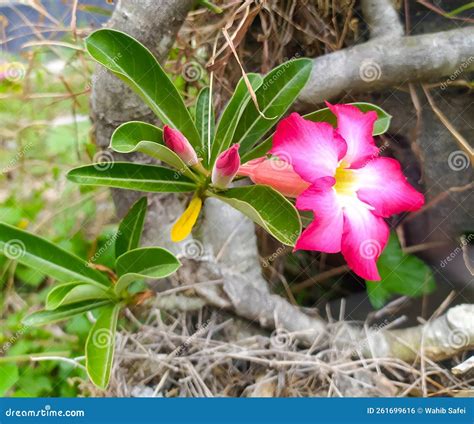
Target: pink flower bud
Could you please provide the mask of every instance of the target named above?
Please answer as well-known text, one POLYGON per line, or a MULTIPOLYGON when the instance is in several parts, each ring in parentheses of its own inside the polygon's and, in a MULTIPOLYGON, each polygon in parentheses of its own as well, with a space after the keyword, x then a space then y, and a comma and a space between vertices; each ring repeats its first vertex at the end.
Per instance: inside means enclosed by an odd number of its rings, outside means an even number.
POLYGON ((232 181, 240 167, 240 157, 238 152, 239 148, 239 144, 234 144, 234 145, 220 154, 217 159, 212 172, 212 183, 215 187, 222 188, 226 188, 232 181))
POLYGON ((294 198, 297 197, 311 185, 302 179, 294 170, 291 164, 276 158, 270 159, 262 157, 250 161, 244 164, 239 168, 238 175, 248 177, 256 184, 268 185, 281 193, 285 196, 294 198))
POLYGON ((188 166, 192 166, 198 164, 199 162, 197 155, 192 146, 184 135, 178 130, 171 128, 164 124, 163 131, 163 135, 164 141, 167 147, 178 155, 188 166))

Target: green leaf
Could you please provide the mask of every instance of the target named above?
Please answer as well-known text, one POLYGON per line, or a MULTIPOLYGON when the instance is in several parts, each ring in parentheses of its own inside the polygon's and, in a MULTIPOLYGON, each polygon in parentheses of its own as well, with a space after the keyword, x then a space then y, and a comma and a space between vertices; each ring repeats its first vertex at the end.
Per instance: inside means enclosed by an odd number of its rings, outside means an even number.
POLYGON ((199 4, 204 7, 205 7, 214 13, 219 14, 223 13, 223 10, 219 7, 208 0, 198 0, 198 4, 199 4))
POLYGON ((163 137, 163 133, 161 129, 149 123, 138 121, 130 121, 120 125, 120 126, 116 128, 111 137, 111 143, 110 147, 114 150, 120 153, 129 153, 135 151, 136 146, 139 142, 144 140, 148 141, 152 141, 156 143, 162 143, 163 137))
POLYGON ((111 140, 111 148, 118 153, 123 153, 140 152, 157 159, 173 167, 181 173, 191 179, 198 181, 196 176, 179 156, 162 143, 162 130, 150 124, 137 121, 130 121, 119 126, 112 135, 111 140))
POLYGON ((124 217, 119 226, 115 243, 115 258, 117 258, 126 252, 133 249, 137 248, 140 244, 141 237, 145 218, 147 210, 147 198, 143 197, 132 206, 125 217, 124 217))
POLYGON ((286 245, 293 246, 300 234, 301 230, 301 222, 297 211, 293 205, 283 196, 269 186, 256 185, 232 188, 219 193, 207 192, 210 196, 215 197, 237 209, 266 230, 274 237, 282 243, 286 245))
POLYGON ((198 156, 203 158, 205 167, 209 162, 208 158, 209 156, 209 147, 211 145, 214 135, 215 119, 210 90, 210 87, 205 87, 199 92, 196 103, 196 124, 202 143, 200 151, 198 152, 198 156))
MULTIPOLYGON (((218 124, 214 141, 212 146, 211 161, 212 166, 219 154, 230 146, 238 123, 247 105, 251 99, 249 91, 244 79, 241 78, 233 94, 221 116, 218 124)), ((254 91, 255 91, 263 84, 263 79, 259 74, 249 73, 247 76, 254 91)))
POLYGON ((60 248, 46 240, 37 236, 6 224, 0 223, 0 253, 40 272, 61 281, 69 282, 70 281, 79 280, 93 284, 111 285, 109 279, 103 274, 87 266, 86 261, 82 260, 74 255, 60 248))
POLYGON ((0 364, 0 396, 4 397, 9 390, 15 385, 19 378, 19 373, 18 366, 14 364, 0 364))
POLYGON ((61 306, 67 305, 80 302, 87 300, 96 300, 107 299, 111 301, 115 300, 113 294, 104 287, 100 287, 86 283, 80 282, 72 282, 58 285, 49 292, 47 297, 45 309, 48 310, 54 310, 61 306))
POLYGON ((91 56, 115 75, 127 83, 133 90, 137 92, 162 122, 180 130, 188 139, 192 145, 196 147, 200 145, 199 135, 188 111, 178 91, 150 51, 135 39, 120 31, 109 29, 101 29, 92 33, 85 41, 86 49, 91 56))
MULTIPOLYGON (((355 106, 363 112, 374 111, 377 113, 378 118, 374 124, 373 135, 375 136, 383 134, 389 129, 392 116, 379 107, 370 103, 360 102, 356 103, 349 103, 355 106)), ((337 126, 337 120, 335 115, 331 112, 329 108, 325 108, 303 116, 306 119, 316 122, 325 122, 329 123, 335 127, 337 126)), ((270 149, 272 145, 273 134, 263 142, 243 156, 242 161, 243 163, 266 155, 270 149)))
POLYGON ((196 188, 195 183, 178 172, 159 166, 138 164, 126 162, 115 162, 107 168, 101 168, 102 165, 88 165, 76 168, 72 170, 67 174, 67 178, 72 181, 83 185, 100 186, 105 186, 147 192, 193 192, 196 188))
POLYGON ((115 286, 115 292, 119 295, 133 282, 139 279, 149 278, 150 279, 159 279, 164 278, 174 273, 181 265, 180 261, 170 252, 166 249, 153 247, 151 248, 146 247, 129 251, 118 258, 116 264, 116 269, 119 279, 115 286))
POLYGON ((464 12, 473 8, 474 8, 474 2, 469 2, 447 13, 444 13, 444 16, 452 18, 453 17, 455 17, 463 12, 464 12))
POLYGON ((24 318, 22 323, 26 326, 39 326, 64 320, 79 314, 96 309, 105 305, 110 304, 110 300, 101 300, 92 302, 90 301, 85 301, 73 304, 62 306, 52 311, 45 310, 36 312, 24 318))
POLYGON ((421 260, 415 256, 403 253, 395 234, 391 234, 388 244, 377 262, 377 267, 381 277, 381 281, 367 281, 366 284, 368 296, 371 303, 374 307, 378 309, 384 306, 395 294, 413 297, 418 297, 431 292, 435 289, 435 281, 431 269, 421 260))
POLYGON ((295 59, 284 63, 274 69, 264 77, 263 83, 256 92, 257 101, 264 118, 256 109, 254 102, 249 102, 246 107, 240 119, 235 132, 232 143, 239 143, 241 156, 253 147, 258 140, 281 118, 295 100, 302 89, 308 80, 312 69, 312 61, 309 59, 295 59))
MULTIPOLYGON (((373 133, 374 136, 380 135, 385 133, 389 128, 392 116, 390 115, 381 108, 373 104, 364 102, 358 102, 354 103, 349 103, 356 107, 360 110, 365 113, 371 111, 375 111, 378 117, 374 124, 373 133)), ((329 123, 335 127, 337 126, 337 120, 335 115, 331 112, 329 108, 325 108, 308 114, 303 116, 306 119, 316 122, 325 122, 329 123)))
POLYGON ((108 386, 113 361, 115 346, 115 339, 118 317, 122 304, 116 304, 103 307, 97 320, 90 331, 86 344, 86 366, 87 372, 92 382, 99 388, 104 389, 108 386))

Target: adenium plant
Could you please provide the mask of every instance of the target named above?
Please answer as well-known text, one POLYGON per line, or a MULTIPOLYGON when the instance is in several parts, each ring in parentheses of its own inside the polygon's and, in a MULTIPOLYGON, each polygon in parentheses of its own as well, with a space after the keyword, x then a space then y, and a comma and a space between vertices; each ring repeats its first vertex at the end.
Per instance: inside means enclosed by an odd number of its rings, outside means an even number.
MULTIPOLYGON (((304 116, 294 113, 280 121, 309 79, 312 65, 309 59, 292 59, 262 76, 251 73, 241 80, 216 124, 214 115, 211 90, 203 87, 197 98, 193 117, 174 85, 149 50, 127 34, 109 29, 100 29, 86 38, 86 48, 90 55, 138 93, 164 124, 162 128, 143 122, 127 122, 116 129, 111 138, 111 148, 118 153, 141 152, 159 160, 166 166, 121 162, 105 167, 98 163, 70 170, 67 178, 79 184, 110 187, 147 192, 192 193, 187 208, 171 229, 170 239, 176 242, 182 241, 191 233, 206 199, 212 196, 240 211, 282 243, 300 249, 332 253, 341 252, 354 272, 367 280, 380 280, 376 262, 389 239, 389 229, 384 219, 392 215, 421 208, 424 197, 408 184, 397 161, 380 157, 372 136, 382 134, 389 128, 390 116, 377 106, 366 103, 333 105, 304 116), (314 220, 302 233, 301 210, 314 213, 314 220), (234 180, 249 177, 255 184, 235 185, 234 180), (265 137, 277 123, 273 136, 265 137)), ((147 204, 145 197, 134 205, 119 226, 115 243, 115 269, 106 269, 83 260, 45 240, 22 230, 0 223, 0 248, 7 249, 12 240, 25 248, 14 259, 61 282, 48 293, 45 309, 25 318, 25 325, 40 325, 63 320, 88 311, 98 311, 85 346, 87 372, 93 382, 102 389, 108 385, 114 353, 115 335, 120 310, 128 305, 138 304, 153 294, 139 282, 168 277, 180 267, 180 261, 168 251, 158 247, 139 248, 147 204)), ((387 287, 380 295, 371 288, 372 298, 382 303, 394 289, 387 287)), ((387 274, 391 264, 388 259, 382 267, 387 274)), ((409 259, 414 268, 416 259, 409 259)))
POLYGON ((119 153, 141 152, 158 159, 176 170, 161 166, 130 163, 116 163, 107 169, 90 165, 72 170, 67 177, 77 183, 155 192, 194 192, 189 205, 171 230, 171 241, 179 242, 188 236, 197 220, 203 203, 207 197, 215 197, 239 210, 281 242, 296 249, 315 250, 331 253, 342 252, 350 267, 361 277, 371 280, 379 280, 376 262, 388 240, 389 230, 384 218, 396 213, 420 208, 424 198, 407 183, 395 159, 381 158, 372 136, 386 132, 391 117, 378 107, 365 103, 350 105, 330 105, 325 109, 303 116, 294 113, 281 121, 272 137, 262 139, 283 116, 305 85, 311 73, 311 61, 307 59, 291 60, 270 71, 269 75, 248 74, 248 81, 241 79, 216 126, 212 104, 212 94, 207 86, 197 97, 194 120, 173 84, 154 57, 143 45, 124 33, 104 28, 89 36, 86 41, 87 50, 93 58, 131 86, 144 100, 164 124, 163 129, 144 122, 129 122, 122 125, 112 135, 111 148, 119 153), (314 220, 302 234, 300 214, 297 209, 314 211, 314 220), (232 181, 238 176, 249 176, 256 185, 233 186, 232 181), (248 86, 252 87, 257 101, 252 101, 248 86), (287 198, 297 197, 295 204, 287 198))
POLYGON ((171 253, 165 249, 157 247, 139 247, 147 206, 146 198, 142 198, 130 210, 120 224, 115 237, 115 269, 107 269, 86 259, 82 259, 42 238, 6 224, 0 223, 0 249, 5 252, 15 250, 14 260, 59 281, 47 295, 45 309, 34 313, 24 319, 24 326, 37 326, 61 321, 86 312, 96 312, 95 321, 89 333, 85 346, 86 370, 92 382, 100 388, 106 388, 109 382, 114 353, 116 329, 120 311, 127 306, 139 304, 153 294, 142 282, 151 279, 161 279, 173 274, 181 265, 178 259, 171 253))

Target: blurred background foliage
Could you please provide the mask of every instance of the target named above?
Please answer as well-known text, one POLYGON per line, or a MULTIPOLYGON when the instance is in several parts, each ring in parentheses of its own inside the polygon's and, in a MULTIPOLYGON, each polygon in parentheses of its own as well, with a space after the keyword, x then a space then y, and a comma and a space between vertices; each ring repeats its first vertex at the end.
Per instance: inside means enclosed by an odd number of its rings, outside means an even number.
MULTIPOLYGON (((83 257, 90 257, 107 242, 116 228, 112 223, 113 209, 109 193, 105 190, 82 190, 65 180, 64 175, 70 168, 90 161, 96 153, 96 147, 90 136, 90 129, 88 96, 93 65, 83 52, 82 39, 70 28, 73 2, 50 2, 0 5, 3 33, 2 42, 0 96, 0 219, 4 222, 32 231, 83 257)), ((0 256, 0 396, 78 396, 78 382, 85 377, 85 372, 73 363, 55 360, 55 356, 74 358, 82 354, 85 340, 92 322, 85 316, 78 317, 61 327, 47 328, 25 328, 20 321, 32 305, 42 304, 51 283, 48 277, 0 256)), ((98 0, 95 4, 81 5, 77 14, 78 32, 87 31, 105 21, 113 5, 98 0)), ((110 266, 109 249, 104 249, 104 253, 97 259, 97 263, 110 266)))

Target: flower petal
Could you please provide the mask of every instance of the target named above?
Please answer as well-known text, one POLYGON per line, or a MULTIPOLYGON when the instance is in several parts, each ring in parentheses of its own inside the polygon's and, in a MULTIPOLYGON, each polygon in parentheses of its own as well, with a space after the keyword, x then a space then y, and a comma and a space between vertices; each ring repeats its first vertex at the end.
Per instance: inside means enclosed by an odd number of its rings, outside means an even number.
POLYGON ((297 241, 295 246, 295 250, 314 250, 329 253, 336 253, 341 251, 341 241, 343 229, 343 216, 342 209, 338 201, 336 193, 332 187, 320 188, 313 186, 301 193, 296 202, 296 207, 301 210, 312 210, 315 216, 314 220, 303 232, 297 241))
POLYGON ((291 164, 296 172, 305 180, 309 182, 313 182, 319 178, 329 176, 334 176, 338 163, 344 156, 346 152, 346 144, 333 128, 332 126, 326 123, 318 123, 303 119, 298 113, 292 113, 291 115, 280 122, 273 137, 273 146, 270 153, 291 164))
POLYGON ((349 266, 356 274, 365 279, 374 281, 381 279, 377 269, 376 261, 384 249, 389 237, 389 228, 384 219, 373 214, 371 210, 363 202, 351 196, 344 208, 344 229, 342 237, 342 253, 349 266))
POLYGON ((357 183, 360 188, 357 191, 358 198, 364 202, 369 204, 375 208, 373 213, 381 216, 386 217, 406 211, 414 211, 419 209, 424 203, 424 196, 410 185, 403 174, 399 162, 394 159, 383 157, 373 159, 362 168, 353 171, 357 177, 357 183))
POLYGON ((270 186, 287 197, 296 197, 309 187, 309 183, 305 181, 295 172, 290 164, 284 161, 276 159, 257 158, 240 166, 237 175, 249 177, 255 184, 261 184, 270 186))
POLYGON ((190 143, 187 139, 179 130, 171 128, 168 125, 164 125, 163 130, 163 139, 166 146, 177 154, 188 166, 192 166, 198 164, 199 160, 196 153, 194 149, 190 143))
POLYGON ((241 163, 240 159, 239 150, 239 144, 234 144, 229 148, 221 153, 218 157, 213 168, 211 176, 211 181, 214 186, 222 189, 227 187, 232 181, 237 173, 241 163))
POLYGON ((198 218, 200 211, 202 207, 202 199, 198 197, 194 197, 191 201, 187 208, 181 216, 176 222, 173 226, 171 230, 171 240, 174 242, 179 242, 183 240, 188 237, 192 230, 198 218))
POLYGON ((364 113, 354 106, 346 104, 340 104, 332 105, 326 102, 327 105, 337 118, 337 132, 343 137, 347 144, 347 152, 343 160, 352 166, 352 168, 357 167, 364 163, 367 159, 377 157, 379 150, 375 144, 372 133, 375 121, 377 120, 377 112, 371 111, 364 113))

